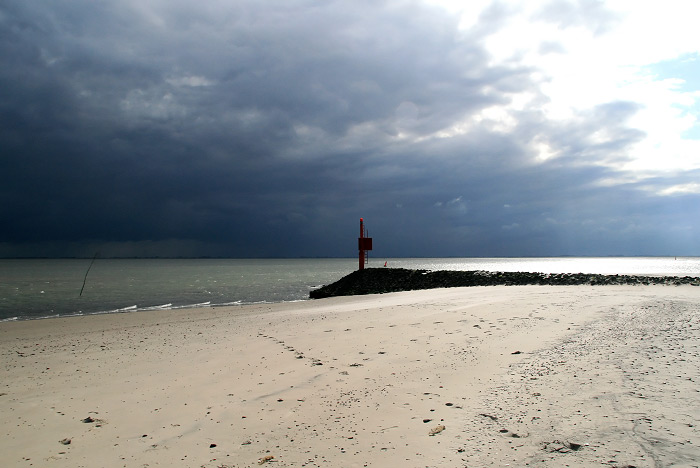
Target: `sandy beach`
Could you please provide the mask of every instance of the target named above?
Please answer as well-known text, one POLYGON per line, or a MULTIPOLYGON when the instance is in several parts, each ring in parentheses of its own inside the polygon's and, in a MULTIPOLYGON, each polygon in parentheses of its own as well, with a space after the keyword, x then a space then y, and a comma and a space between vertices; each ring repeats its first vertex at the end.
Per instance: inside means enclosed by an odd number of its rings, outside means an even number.
POLYGON ((7 467, 249 467, 263 465, 282 467, 480 467, 484 466, 587 467, 700 467, 700 288, 691 286, 498 286, 430 290, 285 303, 188 310, 168 310, 0 323, 1 382, 0 387, 0 452, 7 467))

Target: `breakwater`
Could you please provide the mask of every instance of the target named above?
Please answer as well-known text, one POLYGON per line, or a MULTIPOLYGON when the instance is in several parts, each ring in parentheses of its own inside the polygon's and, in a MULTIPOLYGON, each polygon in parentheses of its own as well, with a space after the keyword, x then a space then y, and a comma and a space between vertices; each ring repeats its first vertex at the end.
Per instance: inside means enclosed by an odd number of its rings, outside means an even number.
POLYGON ((337 296, 360 295, 426 289, 473 286, 520 285, 679 285, 688 284, 700 287, 700 277, 620 275, 611 275, 576 273, 561 273, 551 274, 531 272, 452 271, 435 271, 394 268, 370 268, 356 271, 333 283, 311 291, 308 297, 315 299, 337 296))

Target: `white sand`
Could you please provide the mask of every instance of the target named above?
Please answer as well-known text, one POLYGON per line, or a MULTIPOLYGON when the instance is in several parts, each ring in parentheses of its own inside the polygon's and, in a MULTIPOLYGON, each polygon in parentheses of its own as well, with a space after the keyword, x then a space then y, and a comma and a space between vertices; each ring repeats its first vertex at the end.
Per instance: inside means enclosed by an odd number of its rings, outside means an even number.
POLYGON ((487 466, 600 467, 697 467, 700 463, 700 288, 689 286, 495 287, 447 289, 291 303, 209 309, 149 312, 0 323, 1 378, 0 383, 0 451, 3 467, 249 467, 270 456, 267 466, 290 467, 476 467, 487 466))

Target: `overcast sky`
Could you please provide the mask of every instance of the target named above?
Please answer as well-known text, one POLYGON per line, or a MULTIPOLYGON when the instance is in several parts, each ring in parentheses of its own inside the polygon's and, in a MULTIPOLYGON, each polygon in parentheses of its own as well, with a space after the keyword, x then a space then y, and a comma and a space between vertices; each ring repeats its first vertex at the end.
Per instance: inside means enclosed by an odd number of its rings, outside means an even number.
POLYGON ((700 2, 672 0, 661 2, 573 0, 532 1, 222 0, 3 0, 0 11, 0 256, 163 256, 355 256, 360 216, 374 239, 375 256, 700 255, 700 42, 697 30, 700 2))

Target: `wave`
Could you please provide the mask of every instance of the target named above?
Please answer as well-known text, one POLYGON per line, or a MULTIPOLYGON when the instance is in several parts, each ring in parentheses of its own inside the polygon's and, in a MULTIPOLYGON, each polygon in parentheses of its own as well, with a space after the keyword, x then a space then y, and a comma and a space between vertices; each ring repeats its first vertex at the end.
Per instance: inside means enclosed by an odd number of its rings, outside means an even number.
POLYGON ((166 303, 168 304, 157 305, 140 308, 138 310, 148 311, 149 310, 164 310, 173 308, 173 304, 171 303, 166 303))
POLYGON ((213 306, 217 307, 232 306, 238 305, 242 305, 244 303, 240 300, 235 301, 222 303, 218 303, 213 306))
POLYGON ((158 305, 146 306, 133 305, 109 309, 89 311, 79 311, 56 313, 44 315, 11 316, 13 317, 0 318, 0 323, 4 322, 58 318, 65 318, 94 315, 113 314, 165 310, 207 308, 243 306, 248 305, 271 304, 279 302, 302 302, 309 299, 288 299, 290 300, 274 301, 267 300, 251 301, 239 300, 216 303, 208 301, 189 304, 175 305, 172 303, 167 303, 158 305))
POLYGON ((172 307, 174 309, 178 309, 197 308, 210 307, 211 305, 211 301, 206 302, 191 304, 180 305, 172 307))

